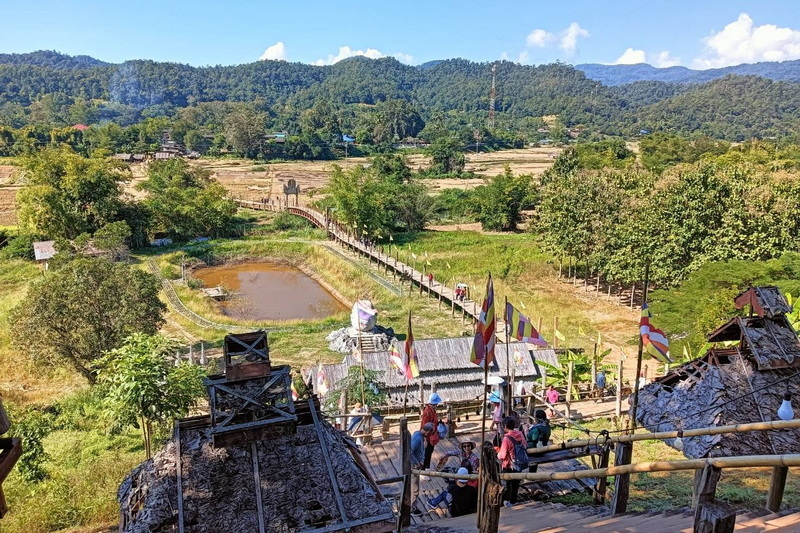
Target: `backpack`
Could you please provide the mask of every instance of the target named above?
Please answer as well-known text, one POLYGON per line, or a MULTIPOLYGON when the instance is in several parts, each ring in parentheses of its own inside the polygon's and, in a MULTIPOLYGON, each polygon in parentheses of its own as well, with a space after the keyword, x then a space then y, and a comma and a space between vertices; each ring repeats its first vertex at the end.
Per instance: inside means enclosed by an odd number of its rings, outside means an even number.
POLYGON ((513 443, 513 450, 511 460, 511 467, 514 471, 519 472, 529 468, 529 458, 524 444, 517 441, 508 436, 505 436, 513 443))
POLYGON ((463 458, 460 464, 461 469, 462 468, 466 468, 469 474, 473 474, 473 469, 472 464, 469 459, 470 458, 463 458))
POLYGON ((551 432, 550 424, 539 423, 532 426, 531 427, 528 432, 528 440, 532 445, 534 447, 547 446, 550 440, 551 432), (531 433, 535 428, 538 433, 538 437, 535 443, 530 437, 531 433))

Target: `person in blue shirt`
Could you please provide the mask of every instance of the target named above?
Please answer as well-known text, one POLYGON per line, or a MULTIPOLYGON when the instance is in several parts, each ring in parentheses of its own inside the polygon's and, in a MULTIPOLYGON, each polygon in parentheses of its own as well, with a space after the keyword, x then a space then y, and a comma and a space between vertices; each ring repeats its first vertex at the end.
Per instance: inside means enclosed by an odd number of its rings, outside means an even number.
POLYGON ((605 394, 606 382, 606 377, 603 371, 599 370, 596 377, 596 383, 598 399, 597 401, 601 401, 605 394))
MULTIPOLYGON (((437 431, 433 423, 428 422, 423 425, 422 428, 414 433, 411 438, 411 448, 410 452, 412 469, 423 469, 423 465, 425 460, 425 450, 428 443, 428 438, 437 431)), ((431 477, 422 475, 418 476, 412 475, 411 492, 411 501, 415 502, 419 494, 419 481, 428 481, 431 477)), ((415 508, 411 511, 415 516, 419 516, 422 512, 415 508)))

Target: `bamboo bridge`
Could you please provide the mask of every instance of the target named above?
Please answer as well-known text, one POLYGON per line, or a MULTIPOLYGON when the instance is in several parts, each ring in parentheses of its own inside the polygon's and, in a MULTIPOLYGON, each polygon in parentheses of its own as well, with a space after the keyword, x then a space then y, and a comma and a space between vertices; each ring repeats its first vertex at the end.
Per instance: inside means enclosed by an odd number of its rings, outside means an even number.
MULTIPOLYGON (((457 308, 474 322, 477 322, 481 312, 481 304, 467 298, 460 300, 455 296, 455 288, 448 287, 440 282, 427 278, 424 273, 399 260, 397 255, 385 254, 381 248, 365 244, 349 229, 324 214, 305 206, 278 206, 267 203, 237 199, 237 205, 250 209, 276 212, 281 211, 304 218, 317 227, 326 231, 330 239, 375 263, 387 271, 399 276, 402 281, 407 281, 425 291, 433 298, 446 301, 452 306, 453 310, 457 308)), ((502 318, 502 313, 497 313, 501 306, 495 305, 497 320, 495 332, 498 342, 505 342, 505 323, 502 318)))

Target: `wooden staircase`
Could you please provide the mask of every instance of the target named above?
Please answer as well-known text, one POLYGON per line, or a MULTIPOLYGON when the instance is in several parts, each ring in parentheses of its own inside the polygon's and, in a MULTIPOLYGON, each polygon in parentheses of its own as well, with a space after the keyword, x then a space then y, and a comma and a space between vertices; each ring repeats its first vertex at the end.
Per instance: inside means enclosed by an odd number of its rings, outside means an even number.
MULTIPOLYGON (((613 516, 603 513, 604 509, 596 507, 579 507, 536 502, 501 509, 499 532, 504 533, 693 533, 693 510, 685 509, 660 512, 629 513, 613 516)), ((793 510, 774 513, 764 511, 744 512, 737 515, 735 533, 800 533, 800 513, 793 510)), ((407 530, 416 533, 471 533, 476 531, 476 514, 456 518, 423 523, 407 530)))

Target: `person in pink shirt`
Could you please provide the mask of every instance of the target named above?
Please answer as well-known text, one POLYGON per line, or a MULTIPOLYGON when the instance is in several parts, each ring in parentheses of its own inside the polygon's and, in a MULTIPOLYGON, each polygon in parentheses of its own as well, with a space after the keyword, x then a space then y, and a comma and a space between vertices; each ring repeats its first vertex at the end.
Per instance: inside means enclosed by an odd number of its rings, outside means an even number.
MULTIPOLYGON (((517 422, 514 418, 509 416, 504 419, 504 425, 505 431, 498 455, 499 460, 500 458, 502 472, 507 472, 512 473, 517 472, 512 466, 512 461, 514 458, 514 442, 525 445, 525 436, 516 427, 517 422)), ((509 506, 517 503, 520 480, 507 480, 503 497, 505 506, 509 506)))
MULTIPOLYGON (((559 393, 551 383, 546 391, 545 398, 548 403, 554 406, 558 403, 559 399, 559 393)), ((555 412, 551 406, 550 411, 550 418, 553 418, 555 416, 555 412)))

